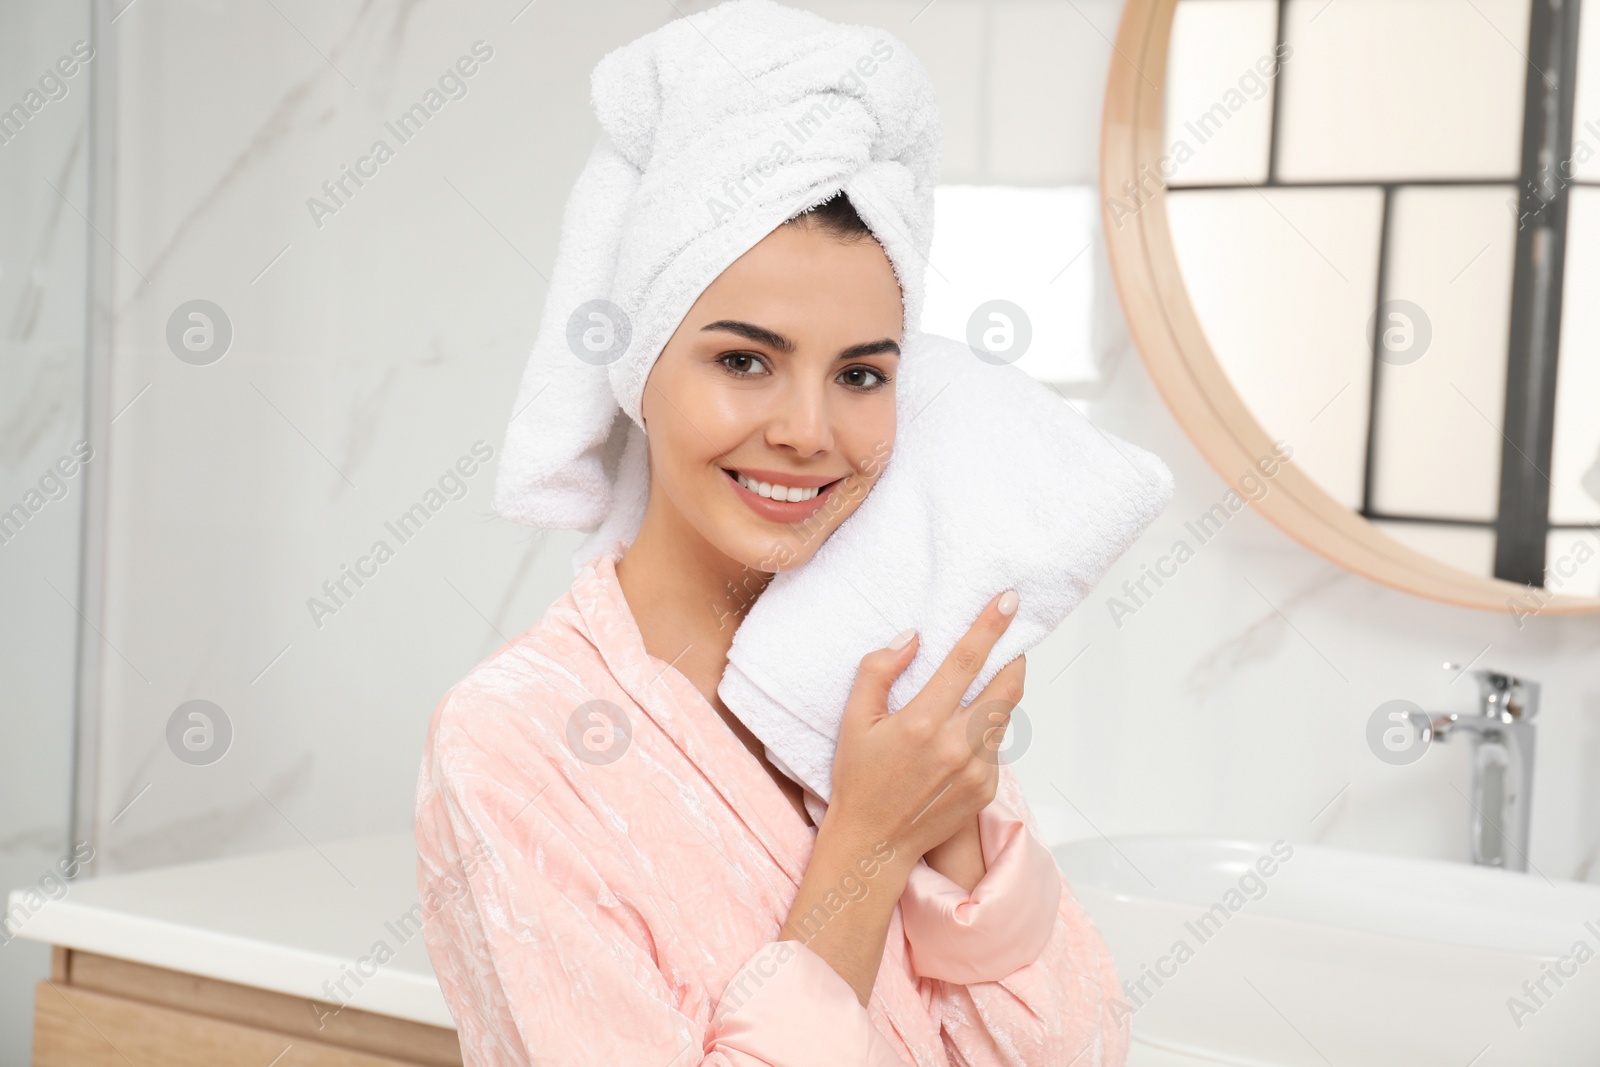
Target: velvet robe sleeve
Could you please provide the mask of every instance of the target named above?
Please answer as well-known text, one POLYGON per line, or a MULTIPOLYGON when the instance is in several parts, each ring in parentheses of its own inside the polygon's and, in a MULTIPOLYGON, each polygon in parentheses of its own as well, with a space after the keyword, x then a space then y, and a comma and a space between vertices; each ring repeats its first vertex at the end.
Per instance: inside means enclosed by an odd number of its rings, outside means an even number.
POLYGON ((1009 765, 1003 764, 997 797, 979 816, 986 873, 969 894, 959 884, 919 862, 900 901, 912 964, 919 976, 932 981, 947 1054, 958 1067, 1030 1067, 1035 1064, 1123 1063, 1131 1030, 1112 959, 1100 933, 1074 897, 1051 853, 1033 828, 1020 787, 1009 765), (1087 1044, 1071 1035, 1059 1020, 1074 1017, 1096 1019, 1087 1044))

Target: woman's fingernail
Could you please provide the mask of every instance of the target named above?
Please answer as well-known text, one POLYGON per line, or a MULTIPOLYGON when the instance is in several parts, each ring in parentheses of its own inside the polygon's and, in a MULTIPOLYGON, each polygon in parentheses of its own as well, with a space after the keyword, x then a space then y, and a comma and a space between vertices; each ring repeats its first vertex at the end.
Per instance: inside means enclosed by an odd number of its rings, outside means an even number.
POLYGON ((898 650, 905 646, 912 638, 916 632, 914 628, 908 628, 897 635, 890 641, 887 647, 892 650, 898 650))
POLYGON ((997 606, 999 612, 1003 615, 1008 616, 1012 615, 1016 608, 1018 603, 1018 594, 1013 590, 1007 590, 999 599, 997 606))

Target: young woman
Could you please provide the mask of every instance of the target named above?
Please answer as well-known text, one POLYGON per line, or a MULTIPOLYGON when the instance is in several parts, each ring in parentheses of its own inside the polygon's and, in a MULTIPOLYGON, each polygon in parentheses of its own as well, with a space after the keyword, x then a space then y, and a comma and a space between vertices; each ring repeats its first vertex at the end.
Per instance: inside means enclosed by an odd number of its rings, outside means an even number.
MULTIPOLYGON (((842 194, 778 227, 707 286, 652 366, 643 403, 652 488, 640 533, 582 567, 570 590, 537 624, 479 665, 444 697, 432 718, 416 804, 426 943, 470 1065, 828 1065, 1119 1065, 1129 1036, 1109 952, 1039 841, 1014 776, 993 750, 1010 711, 975 725, 959 701, 1015 610, 1016 594, 999 590, 920 695, 891 716, 885 698, 919 646, 909 630, 863 658, 839 739, 830 801, 820 827, 812 824, 800 788, 767 761, 762 744, 721 704, 716 691, 736 626, 777 566, 801 566, 866 496, 893 446, 902 303, 896 277, 883 250, 842 194)), ((998 673, 969 708, 1012 708, 1022 697, 1025 665, 1021 656, 998 673)))

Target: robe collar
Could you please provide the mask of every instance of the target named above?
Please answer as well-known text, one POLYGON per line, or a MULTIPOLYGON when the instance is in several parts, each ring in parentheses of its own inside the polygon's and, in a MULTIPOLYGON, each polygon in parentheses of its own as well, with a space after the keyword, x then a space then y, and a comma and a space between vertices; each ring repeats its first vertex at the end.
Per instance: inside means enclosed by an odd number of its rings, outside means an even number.
POLYGON ((616 564, 626 550, 627 544, 619 539, 579 568, 571 591, 590 638, 617 682, 684 754, 743 821, 798 888, 815 839, 815 831, 806 825, 762 766, 693 683, 669 663, 649 653, 616 573, 616 564))
MULTIPOLYGON (((616 681, 704 776, 798 889, 815 843, 815 830, 806 825, 762 766, 690 680, 669 663, 649 653, 616 574, 616 565, 628 545, 620 539, 578 568, 571 593, 590 639, 616 681)), ((912 989, 886 996, 880 983, 871 994, 905 1045, 910 1013, 927 1010, 920 994, 912 989)), ((906 967, 903 929, 898 907, 890 919, 883 964, 906 967)))

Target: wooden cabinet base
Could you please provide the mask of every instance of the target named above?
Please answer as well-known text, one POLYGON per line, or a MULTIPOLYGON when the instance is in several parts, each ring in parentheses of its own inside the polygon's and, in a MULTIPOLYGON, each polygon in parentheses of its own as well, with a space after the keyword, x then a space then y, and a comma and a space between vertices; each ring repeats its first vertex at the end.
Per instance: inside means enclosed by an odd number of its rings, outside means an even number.
POLYGON ((198 976, 56 947, 50 978, 36 985, 33 1067, 300 1067, 462 1067, 456 1031, 198 976))

